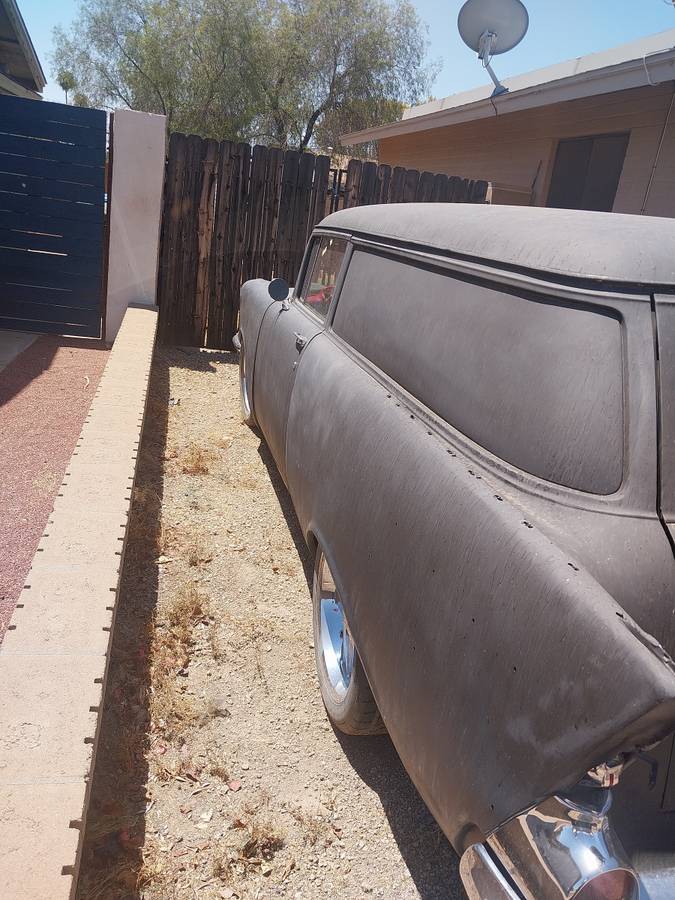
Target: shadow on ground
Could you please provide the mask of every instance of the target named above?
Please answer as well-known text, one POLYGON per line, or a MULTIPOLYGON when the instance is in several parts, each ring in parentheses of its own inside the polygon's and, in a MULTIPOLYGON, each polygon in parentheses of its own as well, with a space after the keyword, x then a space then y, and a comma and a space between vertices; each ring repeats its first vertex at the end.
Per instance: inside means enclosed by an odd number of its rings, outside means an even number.
POLYGON ((142 882, 142 849, 145 839, 145 826, 149 711, 148 706, 153 619, 157 600, 163 464, 166 440, 169 380, 168 365, 160 352, 156 352, 151 375, 145 424, 139 455, 127 544, 125 551, 104 709, 98 744, 77 894, 78 900, 130 900, 140 897, 139 886, 142 882))
POLYGON ((421 798, 405 770, 391 741, 387 735, 372 737, 355 737, 336 732, 336 736, 351 765, 363 781, 377 793, 402 856, 422 900, 464 900, 465 895, 459 876, 459 859, 421 798))
POLYGON ((71 338, 54 335, 38 335, 35 341, 19 353, 0 373, 0 405, 4 405, 26 388, 29 384, 49 369, 58 351, 63 349, 108 351, 109 345, 95 339, 85 339, 71 338))
MULTIPOLYGON (((77 895, 78 900, 139 900, 143 887, 142 850, 145 840, 145 815, 147 803, 148 703, 153 623, 158 591, 157 560, 161 543, 160 524, 163 460, 165 451, 169 400, 169 363, 159 347, 153 366, 125 557, 102 725, 99 739, 77 895)), ((352 767, 365 784, 377 793, 402 856, 422 900, 460 900, 465 897, 459 878, 457 857, 416 791, 388 737, 354 738, 337 733, 337 738, 352 767)), ((299 556, 309 586, 314 562, 306 545, 288 493, 265 443, 261 441, 258 452, 267 470, 299 556)), ((214 361, 237 364, 236 354, 225 352, 177 353, 171 350, 171 364, 202 371, 212 370, 214 361)))
MULTIPOLYGON (((411 781, 389 737, 352 737, 336 731, 336 736, 352 767, 366 785, 377 793, 400 851, 421 898, 425 900, 463 900, 465 895, 459 876, 459 860, 411 781)), ((266 468, 301 561, 310 592, 313 578, 313 560, 299 525, 290 496, 265 442, 262 439, 257 451, 266 468)))
POLYGON ((310 592, 312 587, 314 560, 306 543, 298 522, 290 495, 277 468, 271 453, 257 428, 253 430, 260 439, 258 454, 266 468, 300 560, 302 564, 304 573, 310 592))

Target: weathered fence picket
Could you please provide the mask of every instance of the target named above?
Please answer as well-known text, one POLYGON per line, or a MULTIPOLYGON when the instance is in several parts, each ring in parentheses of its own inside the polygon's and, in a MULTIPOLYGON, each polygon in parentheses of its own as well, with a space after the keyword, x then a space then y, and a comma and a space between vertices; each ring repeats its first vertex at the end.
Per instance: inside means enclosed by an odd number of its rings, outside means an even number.
POLYGON ((237 326, 240 285, 249 278, 282 276, 292 283, 297 275, 308 238, 314 226, 329 213, 344 207, 381 203, 421 201, 485 203, 488 186, 486 182, 400 168, 352 159, 345 169, 331 169, 329 157, 233 142, 220 142, 174 133, 170 138, 165 185, 158 284, 159 336, 166 343, 229 349, 237 326))

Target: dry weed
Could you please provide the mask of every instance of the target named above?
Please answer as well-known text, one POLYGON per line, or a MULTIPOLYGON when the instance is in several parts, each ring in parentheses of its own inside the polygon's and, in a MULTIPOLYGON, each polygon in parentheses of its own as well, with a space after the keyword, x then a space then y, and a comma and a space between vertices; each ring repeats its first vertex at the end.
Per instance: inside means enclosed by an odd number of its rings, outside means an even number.
MULTIPOLYGON (((171 627, 177 629, 181 635, 184 628, 190 629, 208 614, 208 597, 192 582, 185 582, 177 591, 166 611, 166 620, 171 627)), ((190 638, 180 638, 182 643, 191 643, 190 638)))
POLYGON ((208 641, 211 653, 214 660, 221 660, 226 656, 220 638, 220 629, 218 624, 215 620, 211 620, 208 629, 208 641))
POLYGON ((152 717, 155 725, 174 733, 179 733, 199 718, 194 702, 182 693, 182 686, 178 684, 177 675, 189 664, 194 626, 208 615, 209 599, 191 581, 178 586, 176 593, 168 607, 160 612, 157 618, 152 651, 152 683, 150 703, 152 717))
POLYGON ((223 781, 228 781, 230 776, 228 771, 223 762, 210 755, 207 768, 210 775, 218 778, 223 781))
POLYGON ((275 853, 282 849, 285 844, 284 834, 279 831, 268 821, 254 822, 248 826, 249 837, 241 850, 241 856, 248 860, 261 858, 268 861, 274 858, 275 853))
POLYGON ((161 882, 166 874, 162 862, 162 856, 154 842, 149 840, 146 844, 141 866, 137 876, 137 891, 156 882, 161 882))
POLYGON ((210 439, 213 444, 220 449, 225 450, 229 449, 233 441, 232 437, 226 437, 222 435, 217 434, 213 434, 210 439))
POLYGON ((209 552, 201 540, 195 539, 191 545, 188 552, 188 563, 190 567, 197 567, 210 563, 213 557, 209 552))
POLYGON ((205 768, 205 764, 203 760, 181 753, 174 761, 160 762, 156 764, 156 777, 159 782, 166 783, 175 780, 179 780, 196 782, 205 768))
POLYGON ((113 900, 113 898, 121 900, 134 895, 135 891, 140 885, 141 874, 131 865, 126 862, 120 862, 109 869, 104 876, 98 878, 94 884, 89 885, 86 894, 86 900, 113 900))
POLYGON ((196 475, 205 475, 209 473, 209 464, 212 460, 213 456, 208 450, 195 444, 191 444, 184 452, 180 459, 180 466, 183 474, 196 475))
POLYGON ((175 525, 160 523, 158 531, 158 548, 159 552, 166 555, 170 555, 174 548, 180 544, 180 531, 175 525))
POLYGON ((324 848, 330 845, 333 840, 334 832, 329 823, 324 820, 321 816, 309 812, 299 807, 289 808, 289 812, 299 826, 306 844, 313 847, 320 841, 324 848))
POLYGON ((238 848, 229 848, 223 856, 214 858, 211 873, 225 883, 231 883, 235 877, 245 877, 252 872, 256 871, 268 876, 272 870, 270 864, 277 852, 285 847, 285 835, 268 820, 248 822, 237 818, 231 825, 231 829, 240 830, 246 834, 244 841, 238 848))

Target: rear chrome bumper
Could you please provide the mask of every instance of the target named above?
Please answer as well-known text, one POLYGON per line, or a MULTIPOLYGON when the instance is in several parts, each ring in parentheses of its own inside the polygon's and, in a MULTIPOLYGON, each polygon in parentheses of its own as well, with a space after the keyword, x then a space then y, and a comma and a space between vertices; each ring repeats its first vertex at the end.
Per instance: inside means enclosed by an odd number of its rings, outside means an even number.
POLYGON ((463 855, 460 864, 460 874, 470 900, 572 900, 597 878, 627 880, 626 890, 621 892, 621 900, 638 900, 637 874, 613 829, 607 816, 611 803, 610 791, 602 789, 585 789, 569 798, 552 797, 505 824, 489 837, 486 845, 480 844, 470 847, 463 855))
POLYGON ((460 862, 460 875, 469 900, 522 900, 522 895, 513 889, 484 844, 475 844, 467 849, 462 856, 460 862))

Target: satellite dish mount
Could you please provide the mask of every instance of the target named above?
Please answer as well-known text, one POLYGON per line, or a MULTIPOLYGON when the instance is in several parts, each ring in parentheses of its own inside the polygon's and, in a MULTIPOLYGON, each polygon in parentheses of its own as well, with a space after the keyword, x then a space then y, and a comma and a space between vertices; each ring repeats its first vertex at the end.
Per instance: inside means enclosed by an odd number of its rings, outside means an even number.
POLYGON ((524 37, 529 25, 529 17, 526 9, 521 0, 467 0, 460 10, 458 18, 458 29, 464 42, 477 53, 479 59, 495 85, 492 96, 497 96, 509 90, 501 83, 490 65, 493 55, 504 53, 516 46, 524 37))
POLYGON ((501 84, 490 64, 497 38, 497 33, 485 29, 479 40, 478 58, 490 76, 495 86, 493 92, 493 96, 508 92, 508 88, 501 84))

